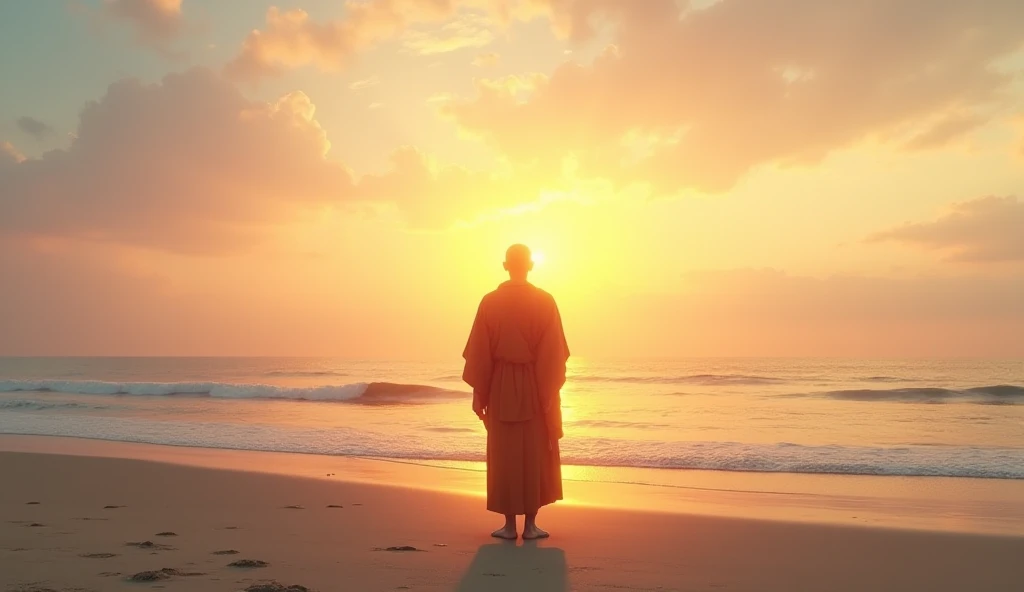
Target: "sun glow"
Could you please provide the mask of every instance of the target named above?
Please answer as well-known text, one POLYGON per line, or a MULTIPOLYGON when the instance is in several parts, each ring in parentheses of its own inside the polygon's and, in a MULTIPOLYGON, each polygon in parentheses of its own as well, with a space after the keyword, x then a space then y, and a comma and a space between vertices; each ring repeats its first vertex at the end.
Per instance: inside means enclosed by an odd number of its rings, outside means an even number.
POLYGON ((539 266, 544 264, 546 260, 545 254, 541 251, 533 251, 532 254, 532 260, 535 266, 539 266))

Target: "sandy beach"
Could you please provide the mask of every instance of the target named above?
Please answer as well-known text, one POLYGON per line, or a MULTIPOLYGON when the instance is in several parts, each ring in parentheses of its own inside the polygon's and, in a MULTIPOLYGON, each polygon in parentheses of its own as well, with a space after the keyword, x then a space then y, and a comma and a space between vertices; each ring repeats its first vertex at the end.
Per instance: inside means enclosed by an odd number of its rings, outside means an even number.
MULTIPOLYGON (((540 543, 501 543, 486 536, 496 523, 477 496, 361 482, 360 475, 331 474, 316 478, 236 470, 122 458, 106 458, 45 453, 0 452, 0 580, 7 591, 121 590, 141 586, 174 590, 244 590, 264 581, 319 590, 784 590, 1012 591, 1024 584, 1024 537, 919 531, 620 510, 569 504, 556 505, 542 515, 542 523, 554 536, 540 543), (153 580, 145 585, 130 581, 136 573, 153 580), (246 559, 261 567, 231 566, 246 559)), ((411 472, 406 475, 419 486, 427 473, 443 479, 444 471, 411 472)), ((204 451, 192 450, 192 458, 203 458, 204 451)))

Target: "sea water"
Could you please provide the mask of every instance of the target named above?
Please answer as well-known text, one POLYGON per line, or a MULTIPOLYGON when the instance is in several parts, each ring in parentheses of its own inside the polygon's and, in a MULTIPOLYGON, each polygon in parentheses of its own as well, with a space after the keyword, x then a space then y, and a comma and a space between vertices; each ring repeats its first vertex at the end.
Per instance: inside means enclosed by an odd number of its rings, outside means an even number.
MULTIPOLYGON (((717 359, 604 361, 573 359, 562 395, 566 436, 562 442, 563 463, 583 466, 716 471, 963 477, 1024 480, 1024 360, 965 360, 717 359)), ((0 358, 0 434, 48 435, 181 446, 322 454, 423 461, 481 461, 484 457, 483 427, 471 411, 471 396, 460 378, 460 362, 370 362, 304 358, 0 358)))

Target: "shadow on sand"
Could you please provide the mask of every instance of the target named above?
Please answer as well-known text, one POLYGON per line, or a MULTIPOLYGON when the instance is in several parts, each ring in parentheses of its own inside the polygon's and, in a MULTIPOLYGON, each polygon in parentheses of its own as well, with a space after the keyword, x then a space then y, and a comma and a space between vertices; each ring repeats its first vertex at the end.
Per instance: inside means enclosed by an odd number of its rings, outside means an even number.
POLYGON ((565 592, 569 591, 565 554, 563 550, 555 547, 543 547, 534 542, 524 542, 521 547, 511 542, 487 544, 480 547, 463 577, 456 588, 457 592, 502 592, 507 591, 524 592, 565 592))

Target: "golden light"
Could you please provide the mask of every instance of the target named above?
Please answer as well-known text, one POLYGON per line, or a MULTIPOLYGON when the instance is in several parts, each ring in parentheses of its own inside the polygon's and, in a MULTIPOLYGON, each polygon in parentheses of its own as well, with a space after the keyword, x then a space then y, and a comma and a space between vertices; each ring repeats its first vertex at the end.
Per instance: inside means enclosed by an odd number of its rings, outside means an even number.
POLYGON ((532 254, 532 259, 535 266, 543 265, 546 259, 545 254, 541 251, 533 251, 532 254))

